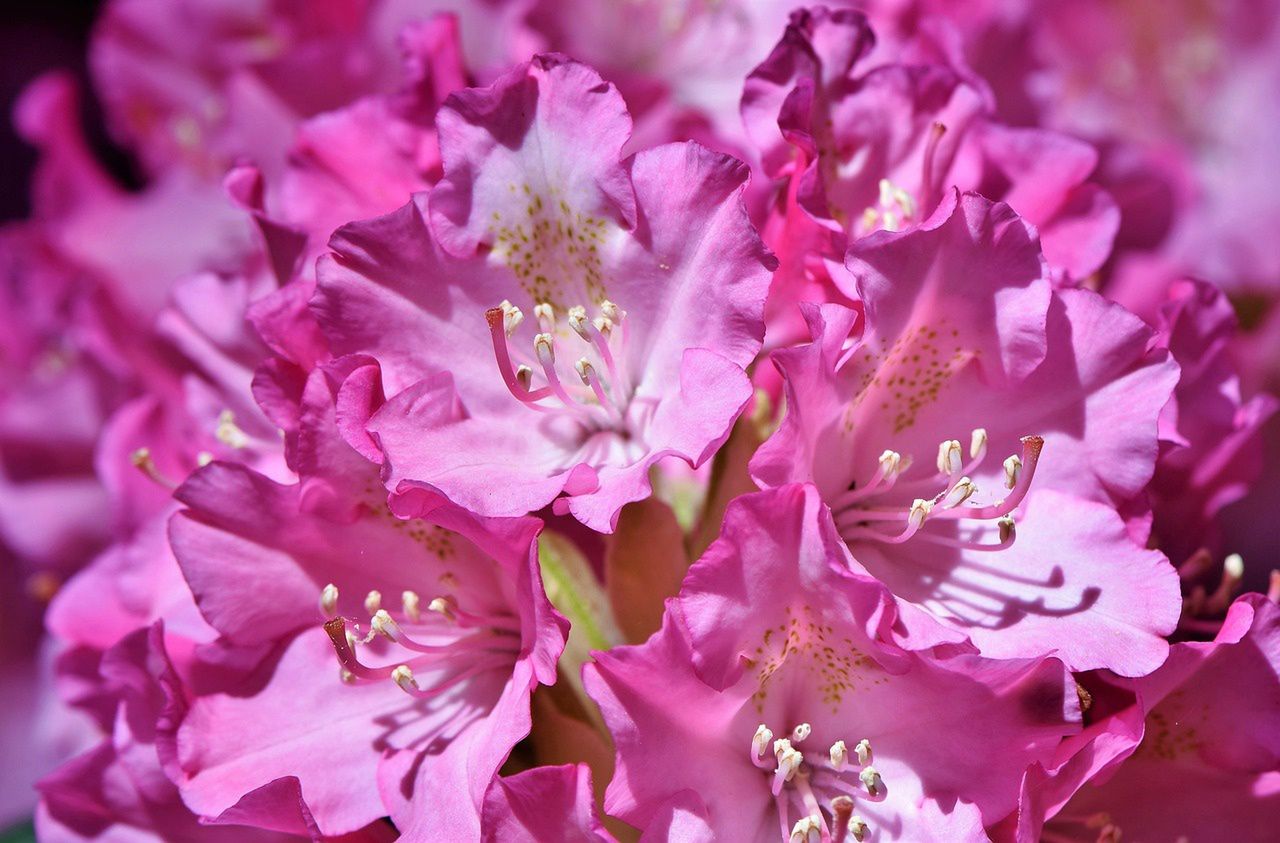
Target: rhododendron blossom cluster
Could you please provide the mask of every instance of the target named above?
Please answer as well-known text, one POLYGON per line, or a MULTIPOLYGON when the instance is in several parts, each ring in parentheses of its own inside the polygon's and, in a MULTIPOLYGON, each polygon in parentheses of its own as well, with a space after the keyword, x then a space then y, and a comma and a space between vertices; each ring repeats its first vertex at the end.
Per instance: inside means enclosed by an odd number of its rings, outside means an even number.
POLYGON ((3 779, 0 820, 45 841, 725 841, 758 843, 1267 841, 1280 829, 1280 406, 1280 196, 1280 3, 869 0, 805 6, 768 0, 229 0, 108 0, 90 37, 91 91, 59 71, 34 78, 15 105, 14 125, 36 152, 29 217, 1 227, 0 509, 3 779), (137 185, 104 163, 81 123, 83 97, 94 96, 137 185))

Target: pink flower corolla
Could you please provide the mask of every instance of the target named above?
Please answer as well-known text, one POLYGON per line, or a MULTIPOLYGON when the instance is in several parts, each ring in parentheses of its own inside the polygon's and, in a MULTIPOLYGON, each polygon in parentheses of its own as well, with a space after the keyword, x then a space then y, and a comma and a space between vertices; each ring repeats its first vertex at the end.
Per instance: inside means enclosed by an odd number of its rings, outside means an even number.
POLYGON ((487 843, 614 843, 615 839, 604 827, 596 811, 589 768, 584 764, 553 767, 539 767, 510 776, 496 779, 484 801, 484 835, 481 839, 487 843))
POLYGON ((1154 516, 1153 531, 1161 549, 1179 564, 1202 548, 1218 553, 1227 550, 1217 517, 1222 509, 1245 495, 1261 474, 1264 449, 1262 426, 1276 413, 1277 400, 1265 392, 1244 401, 1230 348, 1237 331, 1237 320, 1229 302, 1218 289, 1204 282, 1182 281, 1171 285, 1160 313, 1159 341, 1181 366, 1181 376, 1173 397, 1160 416, 1163 445, 1149 492, 1154 516))
MULTIPOLYGON (((199 818, 183 802, 167 771, 174 755, 170 726, 186 707, 181 681, 202 668, 195 650, 160 625, 135 630, 108 650, 96 669, 111 713, 108 736, 40 782, 41 803, 35 821, 41 839, 75 841, 114 839, 137 841, 294 841, 319 839, 319 832, 299 792, 296 778, 284 777, 257 790, 218 816, 199 818), (245 817, 270 816, 267 826, 246 828, 245 817)), ((390 830, 380 822, 343 839, 354 841, 391 840, 390 830)))
POLYGON ((654 824, 680 820, 696 831, 679 839, 799 843, 937 839, 984 840, 983 826, 1007 815, 1017 804, 1019 784, 1028 764, 1047 762, 1060 738, 1079 729, 1079 708, 1074 684, 1061 662, 1052 658, 998 661, 958 652, 904 651, 886 640, 898 618, 891 597, 881 584, 847 570, 847 551, 815 488, 794 485, 741 497, 728 508, 721 537, 690 570, 679 597, 670 602, 662 630, 644 644, 601 653, 584 671, 589 693, 600 705, 617 747, 617 769, 606 796, 605 811, 659 836, 654 824))
POLYGON ((907 232, 875 234, 851 250, 847 287, 861 307, 810 306, 807 313, 814 339, 810 345, 774 352, 773 359, 786 379, 787 412, 777 432, 756 452, 751 473, 762 486, 815 482, 860 570, 867 570, 893 590, 908 621, 921 608, 992 657, 1024 657, 1055 652, 1076 671, 1104 666, 1126 675, 1142 675, 1161 664, 1179 609, 1177 576, 1161 553, 1143 549, 1144 524, 1126 524, 1118 513, 1142 512, 1142 494, 1153 472, 1157 449, 1157 417, 1170 395, 1178 370, 1161 350, 1148 351, 1153 334, 1139 319, 1087 290, 1052 290, 1032 233, 1007 207, 971 194, 950 200, 929 224, 907 232))
POLYGON ((817 9, 796 11, 775 51, 747 79, 742 112, 771 174, 790 173, 799 180, 798 203, 817 223, 834 231, 833 255, 842 255, 844 244, 880 230, 901 230, 924 223, 953 186, 1005 201, 1039 230, 1047 260, 1057 273, 1080 280, 1099 268, 1108 255, 1120 219, 1113 200, 1088 180, 1098 157, 1089 145, 1046 129, 1006 127, 993 116, 988 90, 965 69, 949 61, 946 51, 908 42, 880 48, 861 11, 817 9))
POLYGON ((394 494, 405 484, 423 485, 484 516, 515 516, 539 509, 563 493, 559 506, 592 528, 609 532, 622 505, 649 494, 648 468, 668 455, 699 465, 718 448, 752 393, 744 371, 761 347, 761 308, 773 263, 747 220, 740 201, 746 168, 692 143, 666 145, 619 160, 631 124, 618 92, 585 66, 553 56, 539 56, 488 88, 456 93, 437 116, 446 174, 433 191, 387 217, 346 226, 333 239, 334 257, 321 263, 315 308, 333 354, 365 353, 379 360, 388 400, 366 424, 385 458, 384 478, 394 494))
POLYGON ((1273 601, 1257 593, 1237 599, 1214 641, 1176 643, 1166 664, 1149 676, 1134 680, 1111 680, 1137 696, 1129 706, 1099 715, 1076 746, 1049 765, 1029 771, 1025 785, 1017 839, 1021 841, 1214 840, 1264 840, 1272 836, 1280 797, 1280 612, 1273 601), (1152 798, 1152 794, 1176 795, 1180 798, 1152 798))
POLYGON ((509 750, 530 728, 529 697, 535 685, 552 683, 565 629, 542 593, 533 543, 538 521, 483 522, 450 507, 418 500, 420 518, 392 516, 374 467, 350 450, 333 430, 333 386, 324 370, 317 369, 304 395, 295 464, 307 468, 300 483, 285 487, 238 465, 216 462, 193 475, 176 494, 189 508, 170 524, 171 543, 201 611, 226 644, 244 652, 247 668, 199 689, 176 735, 179 782, 185 802, 200 814, 217 815, 252 789, 294 774, 323 834, 346 833, 389 813, 402 833, 418 839, 465 839, 478 833, 483 797, 509 750))
POLYGON ((210 2, 206 0, 112 0, 98 22, 90 50, 91 69, 112 131, 138 153, 151 174, 180 170, 214 183, 236 159, 249 158, 273 176, 279 173, 296 126, 307 117, 347 105, 363 96, 395 90, 399 68, 395 41, 402 27, 450 5, 428 0, 326 0, 320 4, 286 0, 210 2))

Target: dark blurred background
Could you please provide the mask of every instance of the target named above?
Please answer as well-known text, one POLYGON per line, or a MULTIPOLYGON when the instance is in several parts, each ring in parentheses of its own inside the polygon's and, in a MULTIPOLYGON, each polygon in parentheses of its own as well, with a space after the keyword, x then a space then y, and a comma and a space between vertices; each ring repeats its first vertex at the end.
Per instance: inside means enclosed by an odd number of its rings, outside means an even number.
POLYGON ((15 101, 27 83, 42 73, 57 69, 65 69, 77 75, 83 89, 84 119, 91 142, 109 170, 125 177, 131 169, 127 158, 107 140, 86 73, 86 56, 88 35, 102 1, 98 0, 4 0, 0 20, 0 179, 0 221, 26 216, 28 209, 28 185, 30 172, 35 160, 34 151, 15 134, 12 116, 15 101))

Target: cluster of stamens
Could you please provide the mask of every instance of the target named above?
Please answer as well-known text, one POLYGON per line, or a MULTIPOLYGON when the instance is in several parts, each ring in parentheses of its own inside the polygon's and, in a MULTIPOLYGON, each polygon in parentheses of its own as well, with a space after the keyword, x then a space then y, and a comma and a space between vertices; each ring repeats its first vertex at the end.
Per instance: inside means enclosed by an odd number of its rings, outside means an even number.
POLYGON ((876 204, 867 207, 863 212, 860 220, 861 228, 860 235, 866 235, 878 230, 897 231, 918 220, 922 211, 926 213, 931 210, 931 204, 934 191, 936 153, 940 142, 946 131, 945 124, 934 123, 928 136, 922 158, 920 187, 918 200, 901 187, 887 178, 881 178, 878 184, 878 195, 876 204))
POLYGON ((772 774, 771 789, 777 809, 783 840, 787 843, 844 843, 849 840, 862 842, 870 830, 867 822, 854 812, 855 798, 876 800, 883 797, 886 785, 872 763, 871 743, 863 738, 851 751, 844 740, 838 740, 824 753, 800 748, 813 731, 808 723, 800 723, 785 737, 775 739, 773 731, 761 723, 752 739, 750 754, 754 766, 772 774), (790 820, 792 804, 799 806, 800 818, 791 824, 790 820))
POLYGON ((369 617, 366 630, 362 634, 361 625, 337 614, 338 589, 331 583, 321 591, 320 608, 327 619, 324 626, 338 656, 343 682, 352 683, 391 680, 409 695, 420 698, 434 697, 486 671, 507 668, 513 663, 521 645, 518 620, 508 615, 465 612, 451 596, 435 597, 424 606, 417 592, 402 591, 399 620, 383 607, 383 597, 376 589, 367 593, 362 605, 369 617), (380 639, 399 646, 401 659, 375 666, 364 663, 356 652, 380 639), (424 686, 418 677, 429 672, 434 682, 424 686))
POLYGON ((540 331, 533 337, 532 354, 521 355, 510 341, 526 317, 520 308, 504 300, 499 306, 486 312, 496 359, 503 381, 512 395, 527 406, 540 411, 566 409, 588 422, 614 424, 624 418, 631 389, 625 366, 625 355, 621 353, 625 340, 625 311, 606 299, 599 306, 600 315, 590 319, 585 307, 575 306, 568 309, 565 323, 572 333, 585 344, 588 354, 578 357, 572 365, 576 378, 562 380, 556 364, 558 344, 576 341, 561 329, 554 306, 545 302, 535 305, 534 312, 540 331))
POLYGON ((925 478, 899 484, 898 480, 911 465, 911 459, 891 450, 882 452, 875 473, 864 486, 849 490, 831 502, 837 526, 846 541, 874 541, 889 544, 900 544, 914 538, 945 546, 984 551, 1002 550, 1012 545, 1015 538, 1014 510, 1020 505, 1030 487, 1044 440, 1038 436, 1022 437, 1022 455, 1011 455, 1003 461, 1005 496, 988 504, 972 503, 979 488, 970 477, 987 456, 987 433, 981 427, 972 432, 966 461, 959 440, 946 440, 939 445, 937 460, 938 481, 925 478), (925 529, 926 523, 957 520, 995 522, 998 532, 998 542, 981 542, 939 534, 925 529), (876 506, 876 500, 892 490, 900 495, 939 482, 943 488, 931 498, 916 497, 910 505, 876 506))

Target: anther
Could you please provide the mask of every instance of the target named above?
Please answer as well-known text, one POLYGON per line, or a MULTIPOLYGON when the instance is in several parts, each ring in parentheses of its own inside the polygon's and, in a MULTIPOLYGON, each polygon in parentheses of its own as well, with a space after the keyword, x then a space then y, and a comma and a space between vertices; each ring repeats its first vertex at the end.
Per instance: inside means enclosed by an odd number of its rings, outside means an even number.
POLYGON ((606 317, 599 317, 593 320, 593 324, 598 331, 607 338, 610 334, 614 326, 613 321, 606 317))
POLYGON ((758 726, 752 741, 752 746, 753 760, 761 758, 765 753, 773 739, 773 733, 766 725, 762 724, 758 726))
POLYGON ((923 524, 926 519, 931 513, 934 505, 929 501, 917 498, 913 502, 909 512, 908 521, 909 529, 913 532, 919 529, 923 524))
POLYGON ((149 449, 143 446, 131 453, 130 458, 131 464, 151 480, 159 485, 171 490, 176 489, 176 484, 163 475, 156 465, 149 449))
POLYGON ((568 322, 572 330, 580 336, 584 341, 591 342, 591 337, 588 328, 588 319, 585 308, 581 306, 573 306, 568 311, 568 322))
POLYGON ((430 601, 428 605, 428 610, 437 613, 441 615, 450 622, 456 622, 456 615, 453 602, 450 598, 444 597, 437 597, 430 601))
POLYGON ((389 639, 395 640, 398 628, 395 622, 389 613, 383 609, 378 609, 373 615, 371 619, 371 627, 374 632, 383 636, 389 639))
POLYGON ((879 466, 883 475, 886 479, 894 477, 898 474, 902 466, 902 458, 900 453, 892 450, 885 450, 879 458, 879 466))
POLYGON ((534 350, 539 360, 544 366, 548 366, 554 362, 554 341, 552 335, 544 332, 536 335, 534 339, 534 350))
POLYGON ((421 617, 420 604, 420 597, 416 592, 409 590, 405 590, 402 594, 402 607, 404 614, 411 622, 415 623, 419 622, 421 617))
POLYGON ((961 478, 949 489, 938 505, 945 509, 953 508, 962 504, 972 496, 977 490, 976 486, 968 476, 961 478))
POLYGON ((872 796, 877 795, 882 783, 882 780, 878 772, 873 767, 867 766, 859 774, 859 778, 868 791, 872 796))
POLYGON ((848 828, 854 839, 860 843, 864 840, 869 828, 866 822, 859 816, 855 815, 848 821, 848 828))
POLYGON ((977 428, 972 431, 969 452, 970 458, 976 460, 985 454, 987 446, 988 438, 987 431, 983 428, 977 428))
POLYGON ((339 677, 341 682, 345 684, 352 685, 356 683, 356 677, 352 672, 344 667, 340 667, 339 677))
POLYGON ((799 723, 793 730, 790 736, 791 743, 799 743, 806 739, 811 733, 812 729, 810 723, 799 723))
POLYGON ((794 825, 788 843, 821 843, 821 823, 818 817, 810 815, 798 820, 794 825))
POLYGON ((411 669, 406 665, 401 664, 392 670, 391 677, 400 688, 409 693, 417 692, 419 689, 411 669))
POLYGON ((534 310, 534 316, 538 321, 543 330, 549 332, 554 330, 555 324, 555 315, 553 306, 549 303, 544 302, 535 305, 534 310))
POLYGON ((1006 488, 1011 489, 1015 488, 1018 482, 1022 467, 1022 459, 1017 455, 1012 455, 1004 460, 1003 466, 1005 477, 1005 484, 1006 488))
POLYGON ((849 755, 846 743, 842 740, 838 740, 830 747, 829 754, 832 768, 837 772, 842 771, 847 767, 849 755))
POLYGON ((516 380, 520 387, 527 391, 530 390, 532 381, 532 370, 527 364, 521 364, 516 368, 515 375, 516 380))
POLYGON ((616 324, 622 322, 626 315, 626 313, 614 303, 608 300, 603 300, 600 305, 601 312, 605 318, 616 324))
POLYGON ((228 409, 224 409, 219 415, 214 437, 227 446, 237 450, 245 448, 249 443, 248 437, 236 423, 234 413, 228 409))
POLYGON ((320 609, 327 619, 335 617, 337 613, 336 606, 339 594, 337 587, 332 583, 328 583, 322 590, 320 600, 320 609))
POLYGON ((206 466, 212 462, 215 457, 211 452, 201 450, 197 455, 197 464, 200 468, 206 466))
POLYGON ((519 307, 513 305, 507 300, 503 300, 498 307, 502 310, 503 320, 503 328, 505 333, 508 337, 512 336, 525 317, 519 307))
POLYGON ((584 385, 591 386, 591 379, 590 375, 594 373, 594 369, 589 361, 586 357, 581 357, 574 365, 575 370, 581 379, 584 385))
POLYGON ((952 439, 940 443, 937 458, 937 467, 940 474, 951 475, 960 471, 962 466, 962 455, 959 441, 952 439))
POLYGON ((855 747, 855 751, 859 765, 866 766, 872 758, 872 750, 870 742, 866 739, 862 739, 855 747))
POLYGON ((371 615, 375 614, 380 610, 382 597, 380 592, 376 590, 370 590, 367 595, 364 601, 364 607, 367 613, 371 615))
POLYGON ((1016 529, 1015 522, 1012 516, 1007 515, 1000 518, 997 522, 999 530, 999 537, 1001 545, 1012 543, 1016 536, 1016 529))

